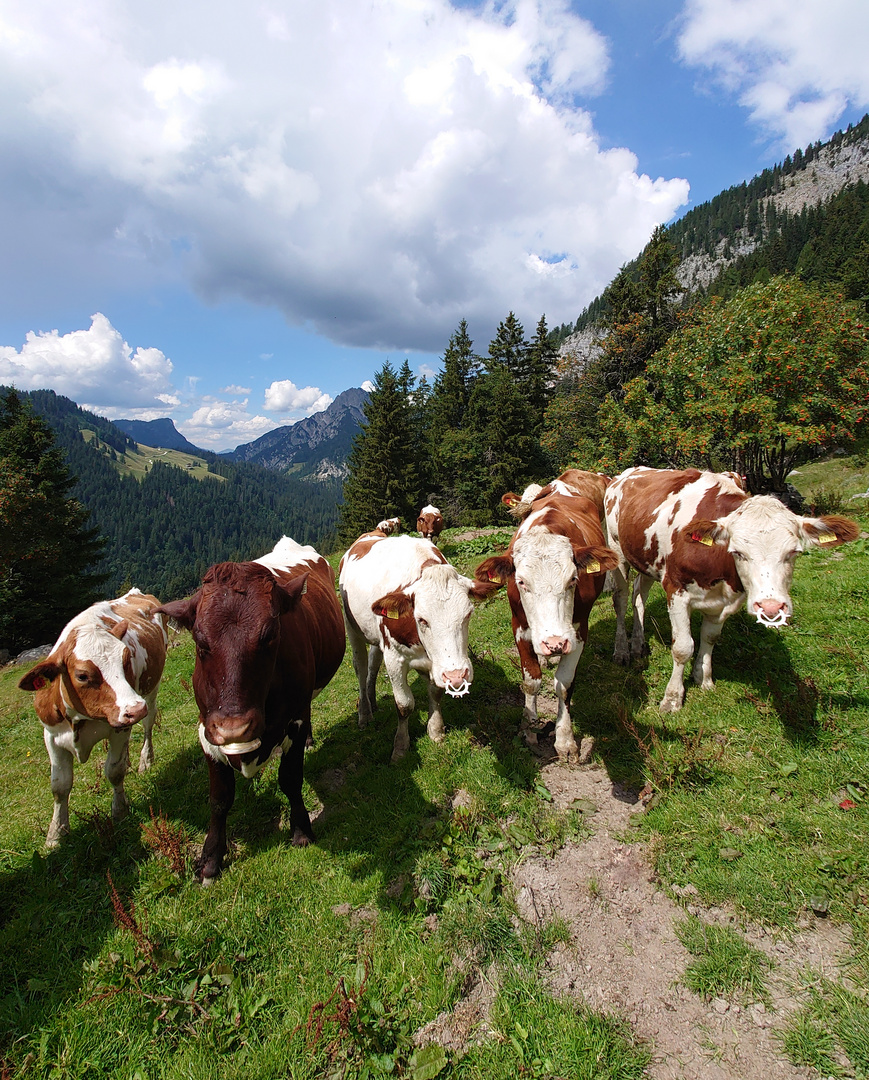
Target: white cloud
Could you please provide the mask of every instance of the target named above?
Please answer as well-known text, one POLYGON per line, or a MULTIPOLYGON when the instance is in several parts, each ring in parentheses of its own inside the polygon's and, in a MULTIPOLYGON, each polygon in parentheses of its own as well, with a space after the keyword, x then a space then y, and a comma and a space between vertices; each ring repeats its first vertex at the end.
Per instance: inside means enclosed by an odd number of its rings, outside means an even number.
POLYGON ((149 419, 166 415, 180 400, 171 381, 173 364, 158 348, 138 348, 134 351, 104 315, 97 313, 92 318, 90 328, 61 335, 55 330, 48 332, 29 332, 20 351, 11 346, 0 346, 0 381, 24 390, 50 388, 59 394, 70 397, 83 407, 114 419, 122 417, 149 419), (124 402, 124 409, 113 408, 119 402, 124 402))
POLYGON ((686 62, 706 67, 750 112, 752 120, 780 141, 782 147, 791 150, 828 135, 847 106, 869 108, 869 65, 865 59, 869 40, 869 5, 863 0, 687 0, 679 43, 680 54, 686 62))
POLYGON ((251 388, 231 384, 220 388, 220 392, 232 395, 249 395, 251 392, 251 388))
POLYGON ((264 407, 269 411, 285 413, 304 411, 307 416, 324 410, 332 403, 333 398, 316 387, 310 386, 299 388, 290 380, 274 381, 265 391, 264 407))
POLYGON ((223 449, 252 441, 275 428, 275 420, 259 415, 251 415, 247 410, 248 400, 229 402, 206 398, 204 404, 197 408, 189 419, 176 425, 188 440, 204 449, 223 449))
POLYGON ((687 198, 687 182, 637 175, 637 159, 628 149, 601 150, 583 101, 606 85, 607 42, 563 0, 487 0, 480 8, 455 7, 447 0, 323 0, 310 4, 188 1, 83 0, 60 7, 51 0, 5 0, 0 40, 0 152, 6 152, 0 196, 19 208, 16 236, 39 235, 31 244, 34 288, 48 248, 59 279, 123 263, 129 274, 186 277, 208 302, 233 297, 279 308, 288 319, 345 344, 438 352, 461 318, 493 326, 510 310, 530 324, 545 311, 553 325, 574 314, 687 198), (564 254, 561 273, 540 271, 555 250, 564 254))

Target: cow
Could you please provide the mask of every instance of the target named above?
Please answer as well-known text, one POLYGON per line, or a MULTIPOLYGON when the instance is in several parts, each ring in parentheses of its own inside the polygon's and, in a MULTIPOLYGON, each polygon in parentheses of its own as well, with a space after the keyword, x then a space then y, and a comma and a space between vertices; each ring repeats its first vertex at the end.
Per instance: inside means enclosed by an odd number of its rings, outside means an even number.
POLYGON ((851 520, 835 516, 811 518, 797 516, 773 496, 748 495, 741 477, 693 469, 674 471, 635 466, 616 477, 606 492, 606 516, 610 546, 618 555, 618 566, 612 575, 617 623, 614 660, 624 665, 644 654, 644 613, 651 583, 659 580, 666 593, 672 636, 673 671, 659 706, 662 712, 678 712, 684 700, 683 670, 695 652, 690 625, 691 611, 701 610, 700 646, 693 667, 693 680, 705 690, 712 689, 712 651, 727 618, 744 606, 764 626, 786 626, 793 612, 790 588, 796 555, 815 545, 829 549, 856 538, 859 530, 851 520), (633 591, 633 625, 629 649, 625 625, 630 570, 639 572, 633 591))
POLYGON ((113 789, 111 815, 118 822, 130 809, 123 783, 129 766, 129 743, 132 727, 141 721, 144 742, 139 761, 140 774, 153 764, 152 730, 156 711, 156 699, 167 651, 166 623, 159 613, 160 600, 135 588, 115 599, 96 603, 69 621, 47 656, 19 680, 19 688, 35 694, 34 707, 43 727, 44 741, 49 755, 54 809, 46 840, 46 848, 58 847, 61 836, 69 833, 69 798, 73 783, 73 760, 86 763, 95 745, 105 739, 109 745, 103 772, 113 789))
POLYGON ((591 739, 583 739, 581 748, 577 746, 569 711, 576 669, 588 636, 588 622, 591 608, 603 589, 607 571, 618 564, 616 556, 605 544, 598 508, 592 499, 556 490, 536 497, 531 509, 514 534, 506 553, 483 560, 474 573, 477 580, 507 586, 514 636, 519 652, 525 701, 523 727, 528 742, 536 742, 537 697, 542 681, 542 665, 557 663, 554 680, 558 706, 555 730, 555 747, 560 759, 581 763, 588 762, 594 745, 591 739))
POLYGON ((331 567, 312 547, 300 545, 285 535, 270 553, 252 561, 219 563, 208 570, 194 596, 162 605, 162 612, 191 632, 196 648, 193 688, 199 715, 199 738, 209 770, 211 818, 196 875, 207 886, 220 874, 227 847, 226 822, 235 797, 236 771, 247 777, 256 776, 273 756, 281 756, 278 774, 279 785, 289 801, 292 845, 307 846, 315 837, 302 794, 304 750, 312 741, 311 702, 336 673, 345 652, 345 634, 331 567))
POLYGON ((439 537, 443 529, 444 523, 440 510, 432 504, 428 504, 421 509, 417 521, 417 530, 424 539, 437 543, 439 537))
POLYGON ((604 494, 612 478, 601 473, 572 469, 568 469, 555 479, 543 486, 536 484, 528 485, 521 496, 511 492, 504 494, 501 500, 513 516, 522 521, 531 511, 535 502, 553 493, 581 496, 590 499, 598 508, 600 519, 604 521, 604 494))
POLYGON ((396 533, 400 530, 401 521, 399 517, 393 517, 379 522, 375 528, 385 536, 388 536, 396 533))
POLYGON ((426 732, 433 741, 441 742, 446 734, 440 706, 444 693, 461 697, 469 691, 474 672, 468 654, 468 626, 474 601, 487 598, 497 587, 463 578, 431 541, 409 536, 381 538, 368 534, 358 539, 342 557, 339 569, 339 585, 359 689, 358 720, 360 728, 369 724, 376 706, 376 682, 381 663, 385 663, 399 717, 391 761, 401 760, 409 748, 408 718, 416 703, 407 683, 410 669, 422 672, 428 679, 429 718, 426 732))

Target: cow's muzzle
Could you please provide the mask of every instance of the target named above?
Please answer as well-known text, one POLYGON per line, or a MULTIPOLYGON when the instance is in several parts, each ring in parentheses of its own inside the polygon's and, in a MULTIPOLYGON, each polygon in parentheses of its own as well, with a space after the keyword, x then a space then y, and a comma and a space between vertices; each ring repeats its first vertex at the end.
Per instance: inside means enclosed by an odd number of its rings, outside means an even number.
POLYGON ((559 656, 568 654, 571 650, 571 644, 568 638, 554 636, 545 639, 541 641, 540 650, 540 655, 545 656, 559 656))
POLYGON ((458 697, 466 695, 470 689, 470 672, 468 668, 452 670, 441 673, 445 691, 449 696, 458 697))
POLYGON ((786 602, 770 599, 765 599, 754 603, 754 613, 759 624, 769 627, 787 626, 790 613, 786 602))

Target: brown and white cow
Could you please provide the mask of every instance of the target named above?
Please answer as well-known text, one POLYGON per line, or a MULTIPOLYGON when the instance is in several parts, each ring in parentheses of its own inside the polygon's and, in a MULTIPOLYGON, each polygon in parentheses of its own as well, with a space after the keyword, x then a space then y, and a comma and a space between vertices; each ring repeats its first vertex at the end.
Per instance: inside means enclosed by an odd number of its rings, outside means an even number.
POLYGON ((401 521, 399 517, 394 517, 380 521, 376 526, 376 530, 380 532, 385 536, 392 535, 398 533, 400 529, 401 521))
POLYGON ((381 538, 369 534, 359 538, 341 558, 339 584, 359 691, 358 716, 360 728, 371 720, 376 704, 376 679, 382 663, 386 666, 398 713, 398 726, 393 745, 392 761, 402 758, 409 748, 408 718, 415 703, 407 681, 410 669, 422 672, 428 679, 429 718, 427 729, 430 739, 440 743, 445 733, 441 709, 442 695, 462 696, 469 691, 474 671, 468 655, 468 627, 474 600, 484 599, 497 587, 463 578, 430 541, 408 536, 381 538))
POLYGON ((712 688, 712 651, 727 618, 745 605, 763 626, 785 626, 793 613, 790 589, 796 555, 815 545, 830 549, 858 537, 855 523, 842 517, 800 518, 772 496, 749 496, 737 476, 692 470, 675 471, 636 467, 619 474, 608 488, 606 502, 610 546, 618 553, 619 565, 612 575, 617 625, 614 659, 623 665, 643 654, 645 643, 643 621, 648 593, 653 581, 661 582, 666 592, 671 625, 673 671, 659 708, 664 712, 680 710, 684 698, 683 671, 695 651, 689 622, 694 609, 703 612, 699 649, 693 667, 693 678, 704 689, 712 688), (633 592, 634 616, 630 650, 624 625, 631 568, 639 573, 633 592))
POLYGON ((537 721, 537 697, 542 679, 542 663, 557 663, 554 682, 558 703, 554 745, 560 757, 569 761, 588 761, 594 742, 584 739, 582 750, 576 746, 569 710, 576 669, 588 636, 588 621, 591 608, 603 589, 607 570, 617 565, 616 555, 606 547, 597 506, 588 498, 555 491, 534 500, 532 510, 517 529, 506 552, 483 561, 475 572, 477 579, 506 585, 512 616, 512 626, 521 661, 522 687, 525 696, 524 727, 529 742, 536 739, 532 726, 537 721))
POLYGON ((580 496, 590 499, 598 508, 601 522, 605 514, 604 499, 606 489, 612 478, 602 473, 573 469, 568 469, 555 479, 544 485, 532 484, 526 487, 521 496, 511 492, 504 494, 501 500, 513 516, 521 520, 529 514, 538 499, 544 499, 552 493, 580 496))
POLYGON ((108 751, 104 767, 105 776, 113 788, 111 815, 116 822, 130 809, 123 783, 129 766, 129 741, 132 727, 140 721, 145 739, 138 766, 141 773, 153 764, 152 732, 158 687, 164 667, 167 644, 165 621, 159 613, 160 600, 133 588, 122 597, 94 604, 68 623, 47 657, 20 679, 19 688, 35 693, 34 705, 43 727, 44 741, 49 755, 54 809, 46 840, 46 847, 56 847, 62 835, 69 833, 69 797, 73 784, 73 759, 85 764, 96 744, 107 739, 108 751))
POLYGON ((193 686, 199 713, 199 737, 209 768, 211 818, 196 876, 206 885, 219 875, 227 848, 226 821, 235 797, 235 772, 254 777, 273 756, 281 755, 278 783, 290 802, 292 844, 304 847, 315 838, 302 795, 304 750, 311 740, 311 702, 336 673, 345 652, 344 627, 330 565, 313 549, 284 536, 271 553, 251 562, 225 562, 209 568, 198 591, 188 599, 164 604, 161 610, 192 633, 196 649, 193 686))
POLYGON ((421 509, 417 521, 417 530, 423 538, 436 543, 444 527, 444 523, 440 510, 432 504, 428 504, 421 509))

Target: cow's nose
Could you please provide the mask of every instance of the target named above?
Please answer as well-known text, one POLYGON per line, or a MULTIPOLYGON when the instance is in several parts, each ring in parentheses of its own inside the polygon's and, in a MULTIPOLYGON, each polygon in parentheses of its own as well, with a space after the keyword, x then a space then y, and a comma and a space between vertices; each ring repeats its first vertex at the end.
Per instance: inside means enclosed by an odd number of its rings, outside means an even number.
POLYGON ((767 624, 782 625, 786 623, 789 616, 788 606, 786 602, 769 598, 754 602, 754 610, 759 622, 767 624))
POLYGON ((255 738, 254 732, 257 728, 258 717, 256 711, 250 711, 231 716, 222 716, 209 718, 210 722, 206 722, 206 734, 208 739, 213 745, 220 746, 249 741, 255 738))
POLYGON ((463 683, 470 680, 470 670, 466 667, 462 669, 457 669, 450 671, 443 671, 442 678, 445 685, 455 688, 459 688, 463 683))
POLYGON ((122 713, 121 719, 124 724, 133 724, 143 719, 147 713, 147 705, 144 701, 137 704, 127 706, 122 713))
POLYGON ((553 636, 542 640, 541 645, 541 652, 544 656, 567 654, 570 650, 570 643, 568 638, 553 636))

